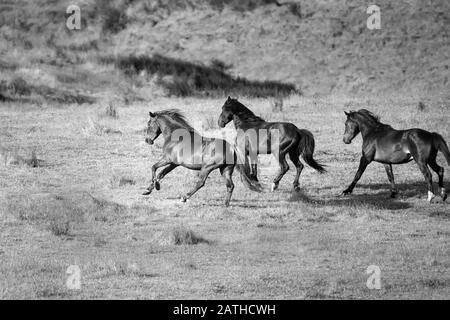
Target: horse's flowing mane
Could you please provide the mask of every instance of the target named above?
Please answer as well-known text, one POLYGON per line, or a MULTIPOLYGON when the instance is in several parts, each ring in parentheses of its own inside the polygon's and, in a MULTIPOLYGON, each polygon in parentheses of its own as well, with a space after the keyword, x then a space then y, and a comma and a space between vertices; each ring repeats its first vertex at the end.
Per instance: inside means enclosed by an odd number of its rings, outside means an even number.
POLYGON ((180 127, 186 129, 191 132, 194 132, 195 130, 189 123, 181 111, 177 109, 166 109, 168 110, 164 110, 156 112, 155 113, 159 118, 163 118, 168 126, 173 129, 175 128, 179 128, 180 127))
POLYGON ((260 117, 256 115, 249 109, 241 103, 236 99, 230 99, 230 102, 227 102, 226 107, 243 122, 248 123, 256 123, 265 122, 265 120, 260 117))
POLYGON ((378 116, 371 112, 365 109, 361 109, 357 111, 351 111, 351 115, 355 117, 355 116, 362 120, 367 124, 373 127, 384 126, 388 126, 388 125, 381 123, 379 116, 378 116))

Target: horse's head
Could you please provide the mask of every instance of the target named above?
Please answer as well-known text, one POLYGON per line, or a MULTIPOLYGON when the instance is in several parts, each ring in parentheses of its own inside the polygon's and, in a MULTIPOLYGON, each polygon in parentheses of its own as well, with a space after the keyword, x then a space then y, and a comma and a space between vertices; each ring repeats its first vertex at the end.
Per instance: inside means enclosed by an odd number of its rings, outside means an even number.
POLYGON ((228 98, 222 107, 222 112, 219 117, 218 122, 218 126, 222 128, 224 128, 233 118, 232 107, 237 100, 230 97, 228 97, 228 98))
POLYGON ((157 120, 157 116, 155 113, 149 112, 150 118, 147 125, 147 129, 146 131, 147 137, 145 138, 145 142, 151 145, 155 142, 153 141, 156 140, 161 133, 162 132, 160 126, 160 125, 157 120))
POLYGON ((344 134, 343 141, 346 144, 350 144, 355 137, 357 136, 360 131, 359 125, 358 124, 355 120, 353 116, 353 112, 344 112, 347 117, 347 119, 345 125, 345 130, 344 134))

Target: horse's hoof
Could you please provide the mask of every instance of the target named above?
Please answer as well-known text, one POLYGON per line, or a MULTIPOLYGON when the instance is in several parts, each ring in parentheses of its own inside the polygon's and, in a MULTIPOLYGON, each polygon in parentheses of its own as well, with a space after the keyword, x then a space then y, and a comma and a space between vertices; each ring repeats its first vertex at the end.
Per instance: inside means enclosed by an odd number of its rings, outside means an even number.
POLYGON ((445 189, 443 187, 441 190, 441 196, 443 201, 445 202, 447 198, 448 197, 445 189))
POLYGON ((188 199, 184 196, 182 196, 180 200, 181 200, 182 203, 185 203, 187 200, 188 199))
POLYGON ((143 193, 141 194, 144 196, 150 195, 152 191, 150 190, 148 190, 143 193))
POLYGON ((391 192, 391 193, 390 197, 394 199, 395 198, 397 197, 397 192, 391 192))
POLYGON ((225 207, 229 207, 230 206, 230 202, 226 202, 224 203, 225 207))
POLYGON ((341 196, 346 197, 344 196, 349 196, 352 192, 348 190, 344 190, 341 195, 341 196))
POLYGON ((294 186, 293 191, 296 192, 300 192, 301 190, 299 186, 294 186))
POLYGON ((433 193, 430 191, 428 191, 428 196, 427 200, 430 204, 435 197, 434 193, 433 193))
POLYGON ((272 183, 271 188, 271 192, 273 192, 278 189, 278 184, 274 183, 272 183))
POLYGON ((158 191, 160 190, 160 183, 157 181, 155 181, 154 184, 155 189, 158 191))

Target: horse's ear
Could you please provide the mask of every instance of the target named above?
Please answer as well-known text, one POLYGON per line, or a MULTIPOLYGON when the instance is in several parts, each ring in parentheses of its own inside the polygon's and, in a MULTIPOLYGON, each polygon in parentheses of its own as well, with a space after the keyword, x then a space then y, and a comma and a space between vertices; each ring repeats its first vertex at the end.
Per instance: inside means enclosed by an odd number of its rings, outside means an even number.
POLYGON ((150 117, 155 117, 155 114, 151 112, 149 112, 150 117))
POLYGON ((231 101, 232 100, 230 96, 229 95, 227 101, 231 101))
POLYGON ((347 117, 350 116, 350 113, 345 111, 344 112, 347 117))

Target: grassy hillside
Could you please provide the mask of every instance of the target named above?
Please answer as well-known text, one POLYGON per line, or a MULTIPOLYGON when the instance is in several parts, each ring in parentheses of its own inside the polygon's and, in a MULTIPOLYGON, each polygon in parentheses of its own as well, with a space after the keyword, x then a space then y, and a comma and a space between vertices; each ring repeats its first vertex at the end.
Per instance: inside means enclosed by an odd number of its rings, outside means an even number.
POLYGON ((450 5, 448 1, 380 1, 382 30, 368 30, 366 26, 368 1, 234 1, 230 0, 152 1, 98 1, 86 0, 78 3, 81 9, 82 30, 70 32, 65 25, 66 17, 65 8, 73 2, 48 0, 36 2, 26 0, 14 1, 2 1, 0 8, 0 93, 3 101, 18 93, 10 83, 18 77, 31 84, 29 92, 45 101, 61 101, 68 97, 67 102, 90 102, 89 97, 100 98, 115 96, 126 101, 142 99, 146 100, 156 95, 204 95, 205 91, 223 85, 223 81, 214 82, 217 68, 230 79, 238 81, 238 85, 256 81, 256 89, 267 80, 270 90, 254 91, 255 86, 249 90, 233 90, 233 86, 224 86, 230 94, 256 96, 277 95, 279 90, 273 88, 279 84, 284 88, 295 87, 297 91, 307 95, 336 93, 365 94, 413 92, 425 95, 445 93, 449 88, 450 42, 450 5), (207 70, 207 74, 190 72, 187 77, 145 70, 131 76, 110 61, 140 57, 151 60, 155 54, 181 63, 194 64, 198 70, 207 70), (197 85, 206 78, 209 85, 197 85), (89 96, 76 99, 76 95, 89 96))

